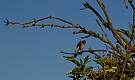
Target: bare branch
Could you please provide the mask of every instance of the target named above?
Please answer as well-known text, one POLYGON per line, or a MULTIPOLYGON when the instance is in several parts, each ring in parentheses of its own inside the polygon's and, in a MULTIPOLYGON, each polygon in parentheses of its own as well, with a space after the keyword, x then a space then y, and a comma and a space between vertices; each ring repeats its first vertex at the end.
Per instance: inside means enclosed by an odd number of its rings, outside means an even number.
POLYGON ((90 4, 86 2, 85 5, 83 2, 84 7, 87 8, 88 8, 94 12, 102 23, 106 28, 107 26, 107 24, 99 13, 91 6, 90 5, 90 4))
POLYGON ((132 5, 133 0, 128 0, 128 1, 130 4, 135 14, 135 8, 133 4, 132 5))
MULTIPOLYGON (((34 20, 29 22, 10 22, 7 18, 6 21, 3 21, 7 24, 5 25, 8 26, 10 24, 14 25, 12 24, 18 24, 23 26, 23 28, 28 27, 37 26, 42 26, 40 25, 32 25, 34 24, 41 21, 48 19, 55 19, 63 22, 71 25, 74 26, 73 23, 70 22, 57 17, 53 16, 47 16, 47 17, 39 19, 35 19, 34 17, 34 20), (26 27, 24 27, 24 26, 25 26, 26 27)), ((47 24, 45 25, 41 25, 43 26, 47 26, 47 24)), ((50 26, 50 25, 49 24, 49 26, 50 26)))
MULTIPOLYGON (((77 57, 78 55, 82 55, 84 52, 90 52, 91 54, 95 55, 97 58, 103 58, 95 52, 107 52, 111 54, 115 54, 115 53, 107 50, 94 50, 90 48, 88 50, 82 50, 80 52, 74 53, 74 52, 65 52, 61 50, 60 53, 63 53, 63 54, 69 54, 73 56, 66 56, 66 57, 68 57, 68 58, 70 57, 70 58, 74 58, 77 57), (73 55, 76 54, 76 56, 73 55), (74 57, 73 57, 74 56, 74 57)), ((64 57, 65 57, 65 56, 64 57)))
POLYGON ((99 36, 101 35, 91 30, 87 30, 84 28, 83 28, 77 32, 73 32, 73 34, 84 33, 89 35, 86 36, 81 38, 87 38, 91 36, 97 38, 103 42, 107 43, 108 44, 112 47, 113 50, 116 50, 115 46, 112 44, 110 40, 106 39, 105 40, 103 36, 99 36))
POLYGON ((107 12, 106 12, 105 5, 103 3, 100 2, 100 0, 97 0, 98 3, 102 10, 102 9, 105 15, 108 23, 108 26, 106 27, 111 30, 110 30, 112 33, 115 39, 117 40, 122 47, 125 48, 125 45, 124 45, 123 41, 126 43, 127 45, 129 42, 126 40, 127 39, 122 36, 120 33, 117 33, 117 31, 114 28, 110 19, 110 18, 107 12), (122 41, 122 40, 124 40, 122 41))
MULTIPOLYGON (((125 46, 123 42, 122 42, 123 39, 125 43, 128 43, 128 41, 119 33, 117 33, 112 24, 110 19, 105 9, 105 5, 103 3, 101 4, 99 0, 97 0, 98 3, 102 9, 106 16, 106 18, 108 22, 108 23, 104 21, 100 14, 92 7, 89 5, 90 4, 86 2, 86 4, 83 4, 85 8, 88 8, 94 12, 102 23, 102 24, 110 30, 116 39, 116 41, 117 39, 119 43, 120 41, 120 43, 123 47, 124 49, 125 46), (118 36, 117 34, 118 34, 120 35, 118 36), (122 37, 122 40, 121 39, 122 37)), ((87 36, 86 37, 86 38, 90 36, 89 35, 87 36)), ((84 36, 83 38, 85 38, 84 36)))
POLYGON ((73 55, 75 53, 73 52, 65 52, 61 50, 60 53, 67 54, 73 55))

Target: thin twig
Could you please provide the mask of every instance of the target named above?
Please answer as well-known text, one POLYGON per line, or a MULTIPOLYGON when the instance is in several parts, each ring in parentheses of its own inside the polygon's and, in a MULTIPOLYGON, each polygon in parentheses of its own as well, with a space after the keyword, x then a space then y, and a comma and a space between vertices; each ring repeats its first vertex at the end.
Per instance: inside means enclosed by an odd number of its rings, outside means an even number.
POLYGON ((103 25, 107 27, 107 24, 99 13, 91 6, 90 5, 87 1, 84 5, 84 2, 83 4, 85 8, 89 8, 89 9, 93 11, 91 12, 94 12, 102 23, 103 25))
MULTIPOLYGON (((41 21, 48 19, 55 19, 63 22, 71 25, 74 26, 74 24, 70 22, 57 17, 53 16, 47 16, 47 17, 39 19, 35 19, 34 17, 34 20, 29 22, 10 22, 7 18, 6 21, 4 21, 6 24, 7 27, 9 24, 16 24, 25 25, 23 26, 34 24, 41 21)), ((28 26, 31 27, 33 26, 28 26)))
POLYGON ((128 43, 126 39, 119 33, 118 34, 115 28, 114 30, 114 26, 113 26, 109 16, 107 12, 106 13, 105 5, 104 4, 99 1, 101 0, 97 0, 97 2, 103 11, 106 17, 108 23, 108 27, 106 28, 110 29, 114 37, 124 49, 125 47, 125 46, 123 42, 124 41, 126 43, 128 43), (123 40, 123 41, 122 42, 122 40, 123 40))
MULTIPOLYGON (((107 52, 111 54, 115 54, 113 52, 105 50, 94 50, 90 48, 87 50, 80 50, 82 51, 75 53, 78 55, 81 55, 85 52, 89 52, 94 55, 98 58, 103 58, 101 56, 96 53, 97 52, 107 52)), ((61 50, 60 53, 74 55, 72 54, 76 54, 73 52, 66 52, 61 50)))
POLYGON ((108 40, 108 37, 104 30, 100 24, 97 18, 96 21, 98 25, 99 25, 103 33, 106 37, 108 40))

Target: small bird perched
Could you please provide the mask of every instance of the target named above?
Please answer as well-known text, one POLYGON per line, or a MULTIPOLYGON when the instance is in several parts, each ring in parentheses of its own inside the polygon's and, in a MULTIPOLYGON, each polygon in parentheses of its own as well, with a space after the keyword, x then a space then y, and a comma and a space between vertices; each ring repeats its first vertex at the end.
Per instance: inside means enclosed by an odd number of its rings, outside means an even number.
POLYGON ((83 41, 78 42, 76 47, 75 54, 78 50, 82 50, 85 46, 86 42, 85 40, 81 40, 83 41))
POLYGON ((77 52, 80 50, 82 50, 85 46, 86 42, 87 41, 83 40, 79 42, 78 41, 76 48, 75 52, 74 52, 73 56, 62 56, 65 58, 76 58, 78 54, 79 55, 77 52))

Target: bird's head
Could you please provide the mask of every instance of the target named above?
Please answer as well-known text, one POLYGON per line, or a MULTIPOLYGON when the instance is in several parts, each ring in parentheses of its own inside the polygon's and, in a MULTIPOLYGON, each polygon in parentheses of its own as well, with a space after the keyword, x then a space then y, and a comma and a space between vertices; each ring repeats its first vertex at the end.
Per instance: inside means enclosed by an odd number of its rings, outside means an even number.
POLYGON ((84 43, 82 44, 86 44, 86 41, 84 40, 80 42, 84 43))

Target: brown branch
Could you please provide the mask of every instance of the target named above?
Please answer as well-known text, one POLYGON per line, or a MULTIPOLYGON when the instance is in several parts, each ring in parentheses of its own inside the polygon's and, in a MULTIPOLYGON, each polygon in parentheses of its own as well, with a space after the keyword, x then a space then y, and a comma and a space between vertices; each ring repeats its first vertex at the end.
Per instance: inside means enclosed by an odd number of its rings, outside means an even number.
POLYGON ((67 26, 63 26, 55 24, 32 24, 27 26, 23 25, 22 29, 23 28, 36 27, 36 26, 39 27, 43 28, 48 26, 52 27, 65 28, 80 28, 76 25, 67 26))
POLYGON ((43 18, 36 20, 38 19, 34 19, 33 21, 25 23, 19 22, 10 22, 7 18, 7 21, 5 21, 6 25, 13 24, 19 24, 23 26, 22 28, 27 28, 31 27, 40 26, 42 28, 44 28, 46 26, 54 27, 63 28, 79 28, 81 29, 77 32, 72 32, 75 34, 82 33, 89 34, 86 36, 81 38, 86 38, 92 36, 97 38, 106 43, 108 43, 112 46, 113 50, 115 48, 112 43, 108 42, 108 40, 106 40, 98 34, 94 32, 91 30, 87 30, 79 25, 80 24, 73 25, 73 23, 67 21, 60 18, 58 18, 53 16, 49 16, 44 18, 43 18), (67 23, 71 25, 72 26, 62 26, 55 24, 37 24, 37 22, 48 19, 48 18, 52 19, 51 18, 59 20, 65 23, 67 23))
POLYGON ((135 6, 133 4, 133 0, 128 0, 129 3, 132 8, 133 12, 133 24, 135 24, 135 6))
POLYGON ((7 25, 11 24, 13 25, 16 24, 24 25, 26 23, 18 22, 11 22, 7 19, 3 22, 5 22, 5 26, 9 26, 7 25))
MULTIPOLYGON (((85 52, 89 52, 94 55, 98 58, 103 58, 101 56, 96 53, 97 52, 107 52, 113 54, 115 54, 113 52, 105 50, 94 50, 90 48, 87 50, 82 50, 76 53, 72 52, 65 52, 61 50, 60 53, 66 54, 75 55, 73 54, 81 55, 85 52)), ((71 55, 70 57, 72 57, 71 55)), ((68 55, 68 57, 69 57, 69 56, 68 55)), ((77 57, 77 56, 76 55, 76 57, 77 57)), ((74 56, 74 58, 75 58, 75 57, 74 56)))
MULTIPOLYGON (((47 17, 39 19, 35 19, 34 17, 34 20, 29 22, 10 22, 7 18, 5 22, 4 20, 6 26, 8 26, 10 24, 15 25, 13 24, 18 24, 23 26, 31 25, 44 20, 49 19, 55 19, 63 22, 71 25, 74 26, 74 24, 70 22, 57 17, 53 16, 47 16, 47 17)), ((30 26, 30 27, 31 27, 32 26, 30 26)))
POLYGON ((135 24, 135 6, 133 5, 133 1, 132 0, 128 0, 128 1, 130 4, 133 10, 133 24, 135 24))
POLYGON ((121 75, 120 77, 120 80, 122 80, 123 76, 124 78, 124 73, 127 60, 126 58, 124 61, 124 65, 123 63, 122 67, 123 65, 121 75))
POLYGON ((102 27, 99 22, 97 18, 96 21, 97 23, 101 29, 103 33, 106 37, 108 40, 109 40, 107 35, 102 27))
MULTIPOLYGON (((109 39, 107 35, 104 30, 100 24, 98 20, 96 20, 97 23, 100 27, 103 33, 108 41, 110 46, 113 47, 114 46, 110 40, 109 39)), ((111 47, 111 49, 112 49, 112 48, 111 47)), ((113 49, 113 51, 114 51, 114 50, 113 49)))
POLYGON ((110 19, 105 9, 105 5, 102 3, 101 5, 100 0, 97 0, 98 4, 99 4, 103 11, 106 16, 106 18, 108 22, 108 23, 104 21, 100 14, 92 7, 91 7, 89 3, 86 2, 86 4, 83 4, 85 8, 88 8, 94 12, 102 23, 102 24, 110 30, 111 30, 112 34, 113 34, 116 40, 118 40, 123 47, 124 48, 125 47, 124 44, 121 39, 122 38, 125 43, 128 43, 128 41, 119 33, 117 33, 112 24, 110 19), (118 36, 117 34, 118 34, 120 35, 118 36), (110 28, 110 26, 111 26, 111 27, 110 28))
POLYGON ((132 5, 133 0, 128 0, 128 1, 130 4, 135 14, 135 8, 133 4, 132 5))
POLYGON ((110 29, 113 35, 114 35, 114 37, 124 49, 125 48, 125 46, 123 42, 124 41, 126 44, 129 43, 120 33, 117 33, 117 31, 114 28, 111 21, 110 18, 107 12, 106 12, 105 5, 104 4, 100 2, 100 0, 97 0, 97 2, 103 11, 105 15, 108 23, 108 27, 107 28, 110 29), (124 40, 122 41, 122 40, 124 40))
POLYGON ((67 54, 73 55, 75 53, 73 52, 65 52, 61 50, 60 53, 67 54))
POLYGON ((91 36, 97 38, 103 42, 107 43, 108 44, 112 47, 113 50, 116 50, 115 46, 111 43, 112 42, 107 39, 103 39, 105 38, 103 36, 99 36, 101 35, 91 30, 87 30, 84 28, 83 28, 81 29, 77 32, 73 32, 73 34, 84 33, 89 35, 86 36, 81 38, 87 38, 91 36))
POLYGON ((121 46, 118 44, 116 44, 116 50, 117 48, 116 52, 120 54, 123 59, 125 59, 125 55, 124 54, 122 51, 121 46))
POLYGON ((36 22, 42 21, 48 19, 55 19, 63 22, 68 24, 72 25, 74 24, 70 22, 57 17, 53 16, 49 15, 51 16, 48 16, 44 18, 39 19, 35 19, 32 21, 24 24, 38 23, 36 22))
POLYGON ((89 9, 93 11, 91 12, 94 12, 99 19, 106 28, 107 26, 107 22, 105 22, 101 15, 91 6, 90 5, 90 4, 86 2, 85 5, 83 2, 83 4, 85 8, 89 8, 89 9))
POLYGON ((130 4, 133 10, 133 25, 135 21, 135 6, 133 4, 133 0, 128 0, 128 1, 130 4))
POLYGON ((133 14, 133 24, 135 24, 135 11, 133 14))

